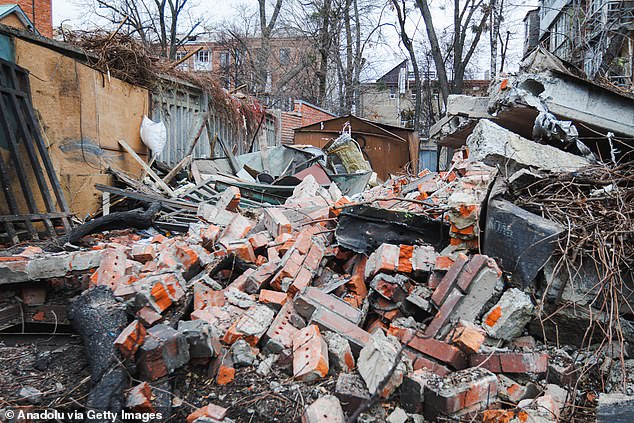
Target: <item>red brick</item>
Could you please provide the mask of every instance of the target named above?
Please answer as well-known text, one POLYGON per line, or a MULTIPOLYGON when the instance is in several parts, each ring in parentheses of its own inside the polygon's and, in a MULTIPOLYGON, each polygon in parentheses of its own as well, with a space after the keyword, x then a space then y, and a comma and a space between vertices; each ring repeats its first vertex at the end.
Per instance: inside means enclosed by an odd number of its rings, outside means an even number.
POLYGON ((135 244, 132 248, 130 255, 132 259, 141 263, 145 263, 152 260, 156 257, 156 251, 153 244, 135 244))
POLYGON ((217 226, 212 224, 213 225, 209 225, 203 233, 202 236, 203 241, 202 246, 211 252, 213 250, 215 243, 221 233, 221 229, 217 226))
POLYGON ((221 421, 225 418, 227 413, 227 409, 217 405, 211 403, 203 407, 199 408, 187 416, 187 423, 193 423, 197 419, 201 417, 206 417, 211 419, 215 421, 221 421))
POLYGON ((289 295, 294 295, 310 285, 314 276, 314 272, 304 267, 302 267, 292 283, 289 287, 287 291, 289 295))
POLYGON ((452 336, 452 343, 456 345, 460 349, 467 354, 472 354, 477 353, 486 338, 485 332, 469 322, 460 322, 452 336))
POLYGON ((276 310, 280 310, 282 306, 286 303, 288 299, 288 295, 286 293, 264 289, 260 291, 258 302, 268 305, 276 310))
POLYGON ((451 266, 434 292, 431 298, 432 303, 438 307, 440 307, 450 293, 452 289, 456 284, 461 273, 468 260, 467 256, 460 253, 454 264, 451 266))
POLYGON ((422 354, 417 351, 407 347, 404 351, 404 354, 411 359, 413 369, 416 370, 424 369, 429 371, 435 374, 440 376, 444 376, 452 372, 450 369, 422 354))
POLYGON ((303 381, 312 381, 326 376, 329 370, 328 351, 327 345, 316 325, 311 325, 298 331, 293 341, 293 370, 294 378, 303 381))
POLYGON ((254 234, 248 238, 248 240, 254 251, 259 249, 267 246, 271 239, 271 238, 268 232, 259 232, 254 234))
POLYGON ((162 316, 150 307, 145 306, 137 311, 136 316, 144 325, 149 327, 153 325, 162 319, 162 316))
POLYGON ((291 348, 295 337, 299 329, 305 326, 305 324, 300 316, 296 313, 292 302, 287 302, 282 307, 269 328, 266 334, 266 340, 265 349, 273 353, 278 353, 287 348, 291 348))
POLYGON ((126 254, 119 250, 109 249, 103 251, 99 268, 90 276, 91 286, 99 286, 104 285, 109 286, 112 290, 116 289, 119 280, 125 276, 127 261, 126 254))
MULTIPOLYGON (((409 343, 408 346, 420 352, 452 366, 454 369, 464 369, 467 365, 467 360, 463 352, 457 348, 442 341, 431 338, 424 338, 416 335, 409 343)), ((403 342, 407 342, 407 339, 399 339, 403 342)))
POLYGON ((162 313, 164 311, 172 305, 172 301, 168 292, 162 283, 158 282, 153 285, 150 292, 153 302, 156 306, 158 311, 162 313))
POLYGON ((301 269, 304 258, 298 250, 289 250, 282 260, 283 265, 279 272, 274 276, 271 282, 271 286, 275 289, 281 291, 283 290, 283 280, 288 278, 289 279, 294 280, 301 269))
POLYGON ((226 245, 227 253, 229 254, 233 254, 238 257, 239 257, 248 262, 253 263, 257 260, 252 246, 250 242, 245 239, 241 240, 236 240, 231 242, 226 245))
POLYGON ((234 380, 235 376, 235 369, 233 365, 232 355, 230 351, 226 350, 224 354, 220 359, 220 363, 216 377, 216 383, 219 385, 225 385, 230 383, 234 380))
POLYGON ((213 289, 207 285, 201 282, 194 283, 194 306, 193 304, 194 310, 202 309, 210 306, 214 306, 221 307, 225 304, 225 300, 224 291, 221 290, 219 291, 213 289))
POLYGON ((226 227, 219 237, 218 242, 226 248, 228 244, 232 241, 244 238, 249 231, 253 226, 252 222, 248 219, 240 214, 236 214, 231 220, 226 227))
POLYGON ((273 277, 278 271, 280 267, 280 262, 269 261, 269 262, 259 267, 256 271, 251 274, 247 276, 244 286, 244 292, 251 293, 255 293, 259 292, 262 288, 268 284, 273 277))
POLYGON ((168 326, 160 324, 148 329, 145 341, 138 351, 136 363, 137 367, 143 375, 151 380, 155 380, 164 376, 172 372, 177 368, 182 366, 189 361, 189 347, 186 339, 183 334, 168 326))
POLYGON ((404 273, 410 273, 413 271, 413 267, 412 258, 414 250, 414 246, 408 245, 400 245, 399 252, 399 256, 398 271, 404 273))
POLYGON ((174 249, 174 255, 176 259, 183 267, 185 272, 195 272, 198 270, 200 263, 200 259, 198 253, 187 245, 185 244, 177 244, 174 249))
POLYGON ((314 230, 307 228, 299 232, 295 241, 294 245, 297 250, 302 254, 307 254, 313 243, 313 236, 314 230))
POLYGON ((146 335, 146 331, 142 324, 137 320, 135 320, 124 329, 114 341, 115 346, 119 349, 122 355, 126 358, 132 357, 143 343, 146 335))
POLYGON ((346 319, 341 318, 341 316, 325 308, 318 308, 313 314, 310 321, 324 330, 329 330, 339 334, 349 341, 354 353, 357 354, 369 342, 371 335, 353 323, 346 319))
POLYGON ((346 301, 354 307, 359 308, 363 305, 363 300, 367 297, 368 293, 367 287, 365 283, 365 269, 367 258, 365 255, 358 255, 358 259, 356 259, 349 282, 345 285, 351 297, 344 298, 346 301))
POLYGON ((440 330, 450 321, 451 313, 464 296, 458 289, 454 289, 446 299, 424 332, 426 336, 432 337, 437 335, 440 330))
POLYGON ((151 402, 153 395, 150 385, 146 382, 142 382, 129 390, 126 396, 126 407, 132 411, 140 413, 150 413, 155 412, 151 402))
POLYGON ((471 283, 477 275, 482 268, 488 265, 488 257, 481 255, 477 254, 472 256, 468 263, 464 267, 457 281, 457 285, 463 293, 466 293, 471 283))
POLYGON ((494 373, 545 373, 548 369, 548 354, 535 352, 529 353, 499 352, 501 353, 483 353, 471 355, 470 360, 472 366, 478 366, 486 369, 494 373))
POLYGON ((284 211, 280 208, 269 207, 264 209, 262 217, 263 224, 272 236, 276 237, 284 233, 291 233, 292 229, 290 222, 283 212, 284 211))
POLYGON ((433 378, 427 383, 424 396, 424 418, 429 421, 438 421, 438 417, 444 415, 452 415, 459 412, 468 411, 477 411, 486 407, 497 400, 497 378, 489 371, 479 368, 471 368, 452 373, 442 378, 433 378))
POLYGON ((436 259, 435 270, 447 270, 453 265, 454 261, 454 260, 447 256, 438 256, 436 259))
POLYGON ((305 259, 303 263, 303 266, 312 272, 316 271, 319 267, 322 260, 324 256, 324 250, 318 243, 313 243, 306 255, 305 259))
POLYGON ((388 273, 397 271, 399 262, 399 255, 400 249, 398 246, 389 244, 382 244, 371 254, 366 265, 366 279, 372 278, 375 275, 380 272, 384 272, 388 273))

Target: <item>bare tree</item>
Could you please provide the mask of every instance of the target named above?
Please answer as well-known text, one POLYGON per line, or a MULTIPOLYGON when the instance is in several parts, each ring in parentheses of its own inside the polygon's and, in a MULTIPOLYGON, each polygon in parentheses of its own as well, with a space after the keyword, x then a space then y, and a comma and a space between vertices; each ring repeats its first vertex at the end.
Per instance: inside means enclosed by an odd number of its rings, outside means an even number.
POLYGON ((416 94, 414 116, 414 130, 418 133, 420 130, 420 124, 422 103, 421 94, 421 77, 413 41, 407 33, 406 27, 408 8, 407 10, 406 0, 394 0, 390 0, 396 12, 399 26, 397 30, 404 46, 408 53, 413 69, 415 81, 415 90, 416 94))
POLYGON ((488 29, 487 24, 492 8, 493 0, 453 0, 453 15, 452 38, 448 53, 453 57, 452 69, 453 74, 450 82, 447 71, 448 67, 433 22, 428 0, 416 0, 424 21, 436 69, 443 100, 445 104, 450 93, 462 93, 465 73, 481 38, 483 32, 488 29))
POLYGON ((190 12, 192 5, 191 0, 93 0, 88 4, 93 7, 96 15, 107 20, 111 23, 117 25, 122 21, 129 34, 137 35, 144 44, 152 48, 158 46, 160 55, 173 60, 179 47, 183 45, 190 37, 202 28, 203 17, 192 18, 190 12))

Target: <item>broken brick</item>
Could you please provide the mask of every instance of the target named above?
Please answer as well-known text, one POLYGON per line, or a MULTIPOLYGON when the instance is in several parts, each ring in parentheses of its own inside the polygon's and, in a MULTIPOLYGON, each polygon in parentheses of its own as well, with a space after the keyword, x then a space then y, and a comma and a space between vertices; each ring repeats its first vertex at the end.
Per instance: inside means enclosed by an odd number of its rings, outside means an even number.
POLYGON ((137 320, 135 320, 124 329, 114 341, 115 346, 119 349, 122 355, 126 358, 132 357, 143 343, 146 335, 146 330, 142 324, 137 320))
POLYGON ((284 214, 282 209, 279 208, 269 207, 264 209, 262 216, 262 221, 264 225, 270 234, 276 237, 284 233, 291 233, 292 229, 290 222, 284 214))
POLYGON ((465 411, 477 411, 485 408, 490 404, 495 402, 497 398, 497 380, 494 374, 482 368, 471 368, 452 373, 444 377, 434 377, 427 380, 424 398, 424 417, 430 421, 437 421, 440 416, 450 416, 465 411))
POLYGON ((134 412, 143 413, 150 413, 155 412, 151 402, 153 395, 150 385, 146 382, 142 382, 129 390, 126 396, 126 408, 127 408, 134 412))
POLYGON ((243 339, 248 342, 251 346, 255 346, 259 342, 260 338, 264 335, 274 319, 275 313, 269 307, 259 304, 251 307, 228 329, 223 339, 225 343, 232 344, 239 339, 243 339))
POLYGON ((188 415, 186 419, 188 423, 192 423, 198 419, 202 417, 208 418, 214 421, 223 421, 227 413, 227 409, 218 405, 209 403, 205 406, 199 408, 193 412, 188 415))
POLYGON ((305 327, 305 323, 302 318, 295 310, 291 301, 284 304, 269 328, 266 334, 266 340, 265 349, 270 352, 274 353, 278 353, 285 349, 292 347, 294 339, 299 329, 305 327))
POLYGON ((282 292, 262 289, 259 294, 258 302, 269 305, 272 308, 277 311, 279 311, 288 299, 288 295, 282 292))
POLYGON ((470 360, 472 366, 478 366, 486 369, 494 373, 545 373, 548 368, 548 354, 535 352, 529 353, 501 352, 496 352, 492 353, 482 353, 471 355, 470 360))
POLYGON ((452 343, 455 345, 467 354, 477 353, 481 346, 485 342, 486 337, 483 331, 470 322, 461 321, 452 335, 452 343))
POLYGON ((326 342, 321 335, 319 328, 315 325, 310 325, 298 331, 293 341, 293 370, 294 378, 303 381, 312 381, 327 376, 329 369, 329 363, 328 348, 326 342))
POLYGON ((155 380, 169 374, 189 361, 189 347, 186 339, 184 335, 176 330, 166 325, 160 324, 153 327, 147 330, 145 341, 139 349, 136 364, 143 375, 151 380, 155 380))
POLYGON ((220 197, 215 205, 216 208, 220 210, 226 210, 231 212, 235 212, 240 204, 241 197, 240 188, 233 186, 229 186, 221 193, 220 197))

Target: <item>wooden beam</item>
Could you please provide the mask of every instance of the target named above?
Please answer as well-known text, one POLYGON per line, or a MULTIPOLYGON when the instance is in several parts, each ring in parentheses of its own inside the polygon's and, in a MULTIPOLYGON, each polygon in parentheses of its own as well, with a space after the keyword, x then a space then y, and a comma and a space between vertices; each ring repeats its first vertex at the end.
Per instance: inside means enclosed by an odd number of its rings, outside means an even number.
POLYGON ((128 144, 124 140, 119 140, 119 144, 140 164, 147 173, 147 175, 157 183, 159 187, 165 191, 170 197, 176 197, 172 189, 154 172, 128 144))
POLYGON ((192 155, 187 155, 175 166, 173 168, 163 179, 163 182, 167 184, 185 167, 190 163, 192 159, 192 155))

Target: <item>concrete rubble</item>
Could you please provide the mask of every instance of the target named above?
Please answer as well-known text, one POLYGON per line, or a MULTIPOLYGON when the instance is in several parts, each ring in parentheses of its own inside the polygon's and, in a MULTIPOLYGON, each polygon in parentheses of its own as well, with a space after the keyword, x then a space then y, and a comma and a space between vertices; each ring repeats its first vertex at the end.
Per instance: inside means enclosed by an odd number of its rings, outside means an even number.
MULTIPOLYGON (((51 314, 61 292, 79 293, 103 288, 125 310, 128 320, 111 337, 116 359, 111 366, 123 366, 134 381, 126 390, 125 409, 168 412, 179 422, 271 421, 258 403, 266 398, 282 398, 293 419, 308 423, 343 422, 364 406, 365 421, 418 421, 553 422, 567 420, 575 411, 575 404, 595 411, 597 422, 625 422, 632 412, 632 349, 631 312, 598 310, 597 300, 627 301, 606 296, 602 286, 577 283, 578 273, 564 281, 556 258, 563 253, 555 241, 569 232, 561 223, 522 209, 518 200, 531 181, 584 170, 591 162, 582 156, 531 141, 492 121, 479 102, 452 98, 451 107, 465 107, 480 120, 471 127, 464 147, 453 150, 447 171, 399 175, 346 197, 333 182, 328 190, 308 174, 278 204, 245 202, 251 188, 216 180, 217 197, 198 204, 195 218, 184 231, 146 230, 112 230, 86 236, 72 251, 55 253, 32 247, 0 256, 0 285, 10 293, 2 297, 2 317, 20 308, 29 323, 70 325, 71 316, 51 314), (510 258, 502 260, 486 242, 523 243, 522 230, 535 242, 548 239, 549 244, 528 258, 512 248, 505 249, 510 258), (610 322, 619 317, 624 336, 601 332, 592 324, 610 322), (608 338, 620 346, 607 355, 604 347, 608 338), (566 304, 586 307, 586 314, 575 309, 561 310, 566 304), (172 395, 166 402, 160 392, 172 395)), ((17 394, 25 404, 41 403, 42 391, 27 386, 17 394)), ((631 233, 618 239, 627 248, 632 246, 631 233)), ((10 319, 1 318, 2 327, 12 327, 10 319)), ((634 183, 618 188, 631 192, 634 183)))

